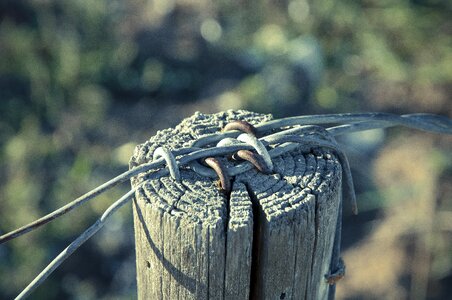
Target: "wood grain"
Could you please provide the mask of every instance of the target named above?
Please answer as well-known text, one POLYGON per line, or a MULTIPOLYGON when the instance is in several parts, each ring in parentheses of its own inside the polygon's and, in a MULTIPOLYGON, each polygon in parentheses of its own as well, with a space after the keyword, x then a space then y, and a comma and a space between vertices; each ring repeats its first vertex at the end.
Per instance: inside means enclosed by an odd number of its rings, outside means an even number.
MULTIPOLYGON (((274 174, 266 175, 254 169, 234 177, 231 195, 225 195, 218 189, 216 180, 200 176, 185 167, 181 169, 182 182, 176 182, 170 176, 148 181, 144 173, 132 180, 133 187, 143 180, 147 181, 137 193, 134 202, 134 221, 136 246, 138 299, 327 299, 330 286, 325 282, 325 275, 329 273, 338 216, 341 205, 341 167, 336 157, 326 150, 313 149, 308 145, 301 145, 297 150, 274 159, 274 174)), ((245 120, 253 124, 269 120, 271 116, 242 111, 228 111, 211 115, 197 114, 185 120, 173 129, 162 130, 144 144, 137 146, 130 163, 131 167, 150 161, 154 150, 163 144, 170 149, 186 147, 194 140, 205 134, 217 132, 231 120, 245 120)), ((226 164, 233 164, 225 158, 217 158, 226 164)))

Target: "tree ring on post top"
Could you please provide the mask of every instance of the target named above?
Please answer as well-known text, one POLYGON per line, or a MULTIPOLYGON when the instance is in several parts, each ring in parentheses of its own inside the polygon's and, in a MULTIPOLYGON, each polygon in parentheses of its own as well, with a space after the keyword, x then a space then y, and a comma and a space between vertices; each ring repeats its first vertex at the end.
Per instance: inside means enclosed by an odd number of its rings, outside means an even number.
MULTIPOLYGON (((134 203, 134 216, 137 262, 138 298, 184 299, 189 298, 208 299, 212 298, 241 299, 279 299, 283 293, 287 299, 299 299, 307 296, 314 299, 326 299, 329 289, 324 277, 329 271, 341 200, 341 166, 336 156, 328 150, 312 148, 308 145, 301 145, 297 149, 272 159, 273 174, 265 174, 254 168, 231 178, 232 189, 230 194, 222 193, 216 186, 217 178, 203 177, 185 165, 180 168, 180 182, 168 176, 149 180, 145 173, 131 179, 134 186, 146 179, 144 186, 137 191, 134 203)), ((210 115, 198 113, 184 120, 177 127, 160 131, 148 141, 136 147, 130 162, 131 168, 152 160, 152 154, 156 148, 163 146, 171 150, 190 146, 194 140, 204 135, 219 132, 224 125, 234 120, 243 120, 255 125, 270 120, 272 116, 243 111, 228 111, 210 115)), ((216 159, 227 167, 238 163, 217 155, 216 159)))

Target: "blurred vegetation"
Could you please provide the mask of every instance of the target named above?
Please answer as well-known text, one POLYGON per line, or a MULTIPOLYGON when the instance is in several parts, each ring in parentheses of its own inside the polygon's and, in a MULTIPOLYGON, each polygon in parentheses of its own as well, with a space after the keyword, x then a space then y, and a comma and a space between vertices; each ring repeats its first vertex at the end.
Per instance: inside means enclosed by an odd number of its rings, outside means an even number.
MULTIPOLYGON (((0 7, 0 232, 5 232, 22 225, 66 203, 124 170, 134 145, 148 138, 156 129, 172 126, 197 109, 207 112, 233 108, 245 108, 278 116, 349 111, 378 110, 393 112, 432 112, 452 116, 452 5, 447 0, 361 1, 304 0, 278 1, 133 0, 125 2, 116 0, 36 0, 24 1, 2 0, 0 7)), ((130 207, 121 212, 110 226, 77 252, 34 294, 34 298, 116 298, 135 298, 133 234, 130 207)), ((110 192, 76 212, 37 231, 0 247, 0 299, 13 297, 62 249, 124 191, 126 187, 110 192)), ((452 264, 450 235, 444 235, 441 244, 432 247, 436 277, 429 279, 429 289, 444 289, 450 283, 452 264)), ((450 156, 444 141, 438 138, 431 147, 443 164, 438 176, 440 190, 450 195, 450 156)), ((389 204, 381 203, 383 195, 361 177, 358 187, 370 201, 370 213, 389 204)), ((436 205, 442 210, 451 211, 451 200, 446 197, 436 205)))

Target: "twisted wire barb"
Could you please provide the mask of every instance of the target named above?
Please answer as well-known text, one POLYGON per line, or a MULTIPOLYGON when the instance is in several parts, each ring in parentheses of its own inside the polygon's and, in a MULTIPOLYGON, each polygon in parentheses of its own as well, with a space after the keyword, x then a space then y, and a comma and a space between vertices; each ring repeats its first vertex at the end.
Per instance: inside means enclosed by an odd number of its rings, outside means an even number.
MULTIPOLYGON (((192 143, 191 147, 170 151, 163 147, 156 149, 153 156, 153 161, 143 164, 125 172, 108 181, 60 208, 22 227, 0 236, 0 244, 29 232, 71 211, 109 189, 142 173, 148 172, 146 179, 158 178, 170 174, 176 180, 180 178, 179 165, 189 165, 194 171, 206 176, 213 177, 217 174, 209 169, 199 164, 196 160, 214 156, 229 154, 242 150, 250 150, 255 149, 268 167, 272 164, 271 158, 296 149, 301 144, 311 147, 322 147, 329 148, 335 151, 345 171, 345 182, 348 197, 352 203, 353 212, 357 212, 356 199, 353 186, 353 182, 347 158, 335 141, 334 136, 371 129, 390 127, 400 125, 425 131, 448 134, 452 134, 452 120, 441 116, 429 114, 409 114, 400 116, 386 113, 360 113, 356 114, 344 114, 316 115, 293 117, 269 121, 255 126, 239 121, 225 127, 225 132, 207 135, 192 143), (321 124, 343 124, 327 128, 320 126, 314 126, 321 124), (217 147, 202 149, 203 146, 218 143, 217 147), (268 151, 264 146, 277 145, 268 151), (236 144, 237 140, 232 139, 238 137, 239 141, 246 142, 236 144), (158 169, 162 167, 165 161, 168 168, 158 169), (274 133, 270 133, 276 129, 284 130, 274 133), (174 157, 181 156, 178 163, 174 157), (247 134, 239 136, 241 130, 247 134), (264 136, 257 140, 256 135, 264 136), (291 126, 295 128, 284 129, 291 126)), ((105 222, 122 206, 130 200, 135 192, 145 182, 145 180, 110 206, 104 213, 101 218, 84 232, 64 250, 20 293, 16 299, 22 299, 27 296, 38 286, 70 255, 93 235, 104 226, 105 222)), ((227 175, 234 176, 251 169, 254 165, 247 161, 236 166, 220 170, 227 175)), ((228 185, 224 183, 223 187, 228 185)))

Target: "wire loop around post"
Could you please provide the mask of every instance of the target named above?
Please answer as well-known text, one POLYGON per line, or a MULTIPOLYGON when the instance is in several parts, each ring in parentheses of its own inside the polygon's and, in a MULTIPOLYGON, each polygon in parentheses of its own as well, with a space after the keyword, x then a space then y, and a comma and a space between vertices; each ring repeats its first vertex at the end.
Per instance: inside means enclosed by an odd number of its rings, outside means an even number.
POLYGON ((218 147, 234 145, 240 144, 240 141, 236 140, 238 139, 228 138, 224 138, 217 143, 216 147, 218 147))
POLYGON ((267 150, 260 140, 259 140, 254 136, 247 133, 243 133, 237 137, 237 140, 244 142, 247 144, 251 145, 256 151, 259 155, 261 155, 269 171, 272 172, 273 170, 273 163, 269 154, 267 150))
POLYGON ((346 194, 347 194, 352 207, 353 214, 358 215, 358 209, 356 201, 356 196, 352 177, 349 163, 347 157, 337 144, 337 143, 307 136, 305 137, 297 135, 284 135, 268 139, 272 142, 285 143, 304 144, 309 145, 312 147, 325 147, 334 150, 337 154, 343 168, 344 169, 345 179, 346 194))
POLYGON ((156 148, 153 154, 153 161, 158 159, 158 158, 162 157, 165 161, 170 173, 170 176, 177 181, 180 181, 180 172, 175 158, 171 151, 165 147, 160 147, 156 148))
MULTIPOLYGON (((351 113, 349 114, 314 115, 292 117, 269 121, 254 126, 244 121, 232 121, 223 128, 223 132, 211 134, 200 137, 192 143, 192 147, 177 149, 173 153, 164 147, 157 148, 153 154, 153 161, 139 165, 117 176, 67 204, 33 222, 0 236, 0 244, 20 236, 56 219, 89 201, 120 183, 124 182, 145 172, 149 172, 143 180, 160 178, 169 174, 176 180, 180 180, 180 173, 178 165, 190 165, 194 171, 201 174, 205 171, 208 177, 219 177, 222 189, 229 193, 231 189, 231 183, 230 176, 234 176, 250 170, 254 166, 265 171, 274 169, 271 158, 296 149, 302 145, 310 147, 325 147, 336 151, 345 171, 345 182, 354 213, 358 213, 350 169, 347 158, 333 138, 337 135, 378 128, 393 127, 399 125, 425 131, 447 134, 452 134, 452 120, 443 116, 428 114, 409 114, 400 116, 386 113, 351 113), (248 160, 252 163, 244 162, 230 168, 225 168, 220 162, 211 156, 230 155, 238 150, 238 156, 248 160), (326 128, 314 124, 335 124, 337 126, 326 128), (205 159, 206 163, 211 169, 198 163, 198 159, 205 159), (265 135, 261 140, 256 139, 256 134, 265 135), (216 143, 218 147, 202 148, 216 143), (264 145, 273 145, 268 152, 264 145), (162 168, 164 160, 169 168, 162 168), (258 154, 251 152, 254 147, 258 154), (179 162, 175 160, 175 155, 179 157, 179 162), (246 133, 240 135, 236 130, 246 133), (296 127, 288 129, 291 125, 296 127), (238 136, 237 140, 231 139, 238 136)), ((108 208, 99 220, 90 227, 55 258, 30 284, 16 299, 22 299, 43 282, 60 264, 82 244, 101 228, 114 212, 130 200, 133 196, 135 190, 131 190, 108 208)), ((344 274, 345 268, 340 260, 331 273, 324 277, 329 284, 335 284, 344 274)))

